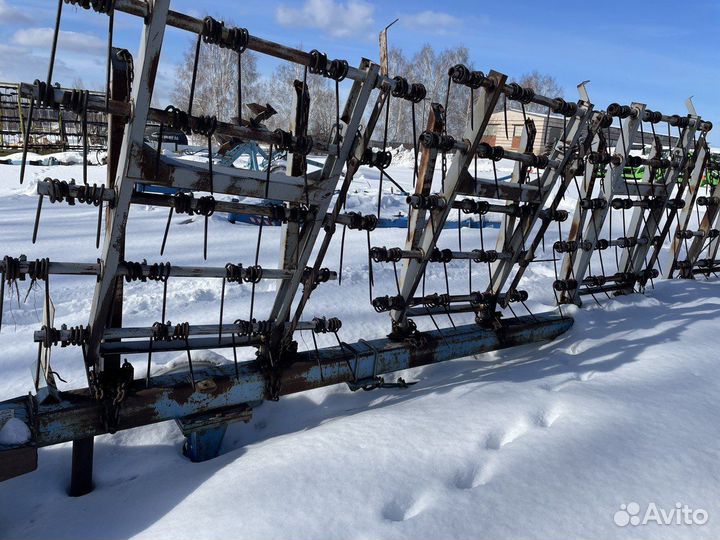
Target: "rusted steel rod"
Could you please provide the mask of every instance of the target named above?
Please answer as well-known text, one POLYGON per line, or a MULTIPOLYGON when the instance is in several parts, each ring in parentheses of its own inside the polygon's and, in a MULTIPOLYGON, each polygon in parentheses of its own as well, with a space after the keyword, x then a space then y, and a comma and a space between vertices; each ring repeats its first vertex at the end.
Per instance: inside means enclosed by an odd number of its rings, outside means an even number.
MULTIPOLYGON (((712 273, 720 273, 720 264, 714 259, 699 259, 695 264, 695 265, 691 270, 691 275, 708 275, 712 273)), ((685 261, 685 263, 689 265, 691 261, 685 261)))
MULTIPOLYGON (((502 293, 496 297, 492 293, 488 292, 475 291, 469 294, 461 295, 439 294, 436 293, 420 297, 413 297, 407 304, 412 306, 427 305, 430 307, 447 307, 448 304, 455 303, 467 302, 479 308, 484 305, 489 305, 499 300, 508 297, 508 293, 502 293)), ((510 296, 510 301, 525 301, 528 297, 527 292, 523 291, 518 291, 510 296)))
MULTIPOLYGON (((529 152, 518 152, 499 146, 492 146, 486 143, 480 143, 477 148, 476 155, 480 158, 497 160, 506 159, 541 168, 558 168, 561 162, 557 160, 550 160, 545 156, 536 154, 529 152)), ((447 151, 455 150, 464 154, 469 151, 469 141, 465 140, 458 140, 451 136, 424 132, 420 139, 422 145, 427 148, 438 148, 447 151)))
MULTIPOLYGON (((496 301, 487 301, 480 303, 471 302, 460 304, 437 306, 429 306, 419 305, 409 308, 406 312, 408 317, 438 316, 467 313, 476 313, 484 311, 486 308, 497 305, 504 305, 506 294, 502 292, 498 297, 496 301)), ((506 303, 512 303, 514 300, 510 300, 506 303)))
MULTIPOLYGON (((189 336, 227 335, 235 334, 241 337, 249 332, 253 335, 262 333, 265 326, 270 326, 264 321, 254 321, 247 321, 248 325, 232 324, 225 324, 221 326, 216 324, 198 325, 188 325, 187 330, 189 336)), ((107 328, 102 336, 106 340, 151 338, 156 335, 152 327, 124 327, 122 328, 107 328)), ((324 332, 316 321, 299 321, 296 331, 309 330, 316 332, 324 332)), ((53 337, 59 342, 70 342, 73 330, 60 328, 53 337)), ((45 342, 48 334, 45 330, 34 331, 34 342, 45 342)), ((186 347, 184 339, 178 338, 174 339, 182 344, 182 348, 186 347)))
MULTIPOLYGON (((623 237, 611 240, 606 244, 609 246, 622 248, 627 249, 634 247, 636 245, 644 245, 651 241, 649 238, 642 236, 637 238, 633 237, 623 237)), ((598 245, 603 241, 601 240, 596 244, 595 249, 598 249, 598 245)))
MULTIPOLYGON (((169 277, 188 278, 226 278, 229 270, 225 267, 168 266, 165 271, 169 277)), ((101 265, 96 263, 56 262, 50 261, 48 265, 48 275, 79 275, 96 276, 101 274, 101 265)), ((154 265, 144 262, 131 264, 136 268, 130 269, 128 262, 121 262, 118 267, 118 276, 134 275, 140 269, 143 277, 147 278, 153 275, 154 265)), ((287 279, 292 276, 292 270, 262 268, 259 279, 265 279, 278 280, 287 279)), ((25 275, 29 273, 31 264, 35 261, 20 259, 18 269, 20 274, 25 275)), ((337 280, 337 271, 328 271, 328 280, 337 280)), ((242 269, 243 278, 248 275, 248 269, 253 267, 248 265, 242 269)), ((5 263, 0 259, 0 272, 5 272, 5 263)))
MULTIPOLYGON (((249 140, 278 145, 283 142, 282 136, 264 128, 258 128, 218 121, 214 133, 221 135, 236 137, 243 140, 249 140)), ((87 109, 90 111, 109 112, 111 115, 129 117, 131 113, 131 108, 128 103, 119 101, 109 100, 107 110, 104 95, 89 95, 87 109)), ((148 120, 164 124, 169 124, 171 120, 170 113, 164 110, 150 107, 148 113, 148 120)), ((39 89, 31 83, 21 83, 19 88, 20 94, 40 99, 39 89)), ((321 141, 313 141, 313 150, 329 153, 337 153, 337 146, 333 144, 328 144, 321 141)), ((63 88, 53 88, 54 103, 62 104, 67 96, 71 93, 73 89, 63 88)), ((201 121, 198 115, 188 116, 188 122, 191 129, 198 127, 201 121)), ((297 137, 292 137, 292 144, 297 143, 297 137)))
MULTIPOLYGON (((508 252, 499 252, 491 250, 455 251, 448 249, 441 250, 436 248, 431 254, 428 260, 430 262, 449 262, 454 259, 474 260, 477 262, 493 262, 500 259, 508 259, 513 255, 508 252)), ((421 260, 425 259, 426 255, 423 250, 404 250, 400 248, 380 248, 376 247, 371 249, 371 256, 375 262, 399 262, 400 259, 412 259, 421 260)))
MULTIPOLYGON (((67 194, 62 196, 65 198, 76 199, 82 197, 86 194, 88 188, 83 184, 76 184, 74 180, 71 181, 63 183, 63 187, 67 186, 67 194)), ((45 180, 37 182, 37 191, 38 195, 51 197, 54 193, 54 181, 50 178, 46 178, 45 180)), ((95 193, 100 200, 113 204, 115 200, 115 190, 111 188, 105 188, 95 193)))
MULTIPOLYGON (((563 114, 565 117, 577 114, 579 109, 575 103, 569 103, 561 98, 552 98, 536 93, 531 88, 524 88, 516 83, 503 83, 500 91, 507 96, 508 99, 525 103, 535 103, 540 105, 549 107, 552 111, 563 114)), ((467 86, 473 88, 483 87, 489 90, 495 88, 495 83, 481 71, 474 71, 462 64, 457 64, 449 70, 449 75, 455 83, 467 86)))
MULTIPOLYGON (((130 104, 124 101, 108 100, 108 107, 106 108, 104 94, 91 93, 88 97, 87 106, 87 111, 103 112, 107 111, 111 115, 128 117, 131 113, 131 108, 130 104)), ((32 84, 23 82, 19 84, 19 92, 21 95, 31 97, 37 100, 41 98, 38 87, 32 84)), ((53 101, 57 104, 62 105, 66 96, 71 95, 72 89, 52 87, 53 101)))
POLYGON ((482 292, 478 291, 465 295, 455 295, 434 293, 420 297, 414 297, 406 301, 400 295, 392 296, 378 297, 373 300, 373 306, 377 312, 382 312, 403 309, 410 315, 418 316, 439 315, 457 313, 478 312, 492 306, 526 301, 528 297, 528 292, 519 290, 509 293, 502 293, 496 296, 490 292, 482 292), (457 305, 462 303, 470 305, 457 305))
POLYGON ((655 124, 661 122, 665 122, 674 127, 683 128, 690 126, 697 126, 697 129, 708 133, 712 128, 712 122, 705 121, 698 117, 694 117, 686 115, 668 115, 658 111, 653 111, 646 108, 641 112, 638 108, 627 105, 621 105, 617 103, 613 103, 607 106, 607 114, 612 117, 617 117, 622 119, 630 117, 635 118, 639 118, 644 122, 649 122, 655 124))
POLYGON ((246 347, 255 347, 262 344, 264 337, 253 337, 224 335, 220 337, 216 335, 211 337, 189 337, 187 341, 183 340, 159 341, 150 342, 149 338, 136 340, 116 341, 106 341, 101 343, 100 350, 102 354, 122 354, 126 355, 137 354, 146 354, 151 351, 155 353, 164 352, 171 352, 207 350, 237 348, 246 347))
POLYGON ((514 204, 506 205, 492 204, 486 201, 478 201, 471 199, 464 199, 460 200, 455 200, 452 205, 453 208, 462 210, 466 213, 473 213, 483 215, 489 213, 495 213, 513 215, 518 211, 518 206, 520 205, 514 204))
POLYGON ((418 306, 409 308, 405 311, 408 318, 415 318, 427 316, 436 316, 469 313, 475 313, 484 309, 485 304, 465 304, 463 305, 437 306, 430 307, 418 306))
POLYGON ((651 209, 666 208, 678 210, 683 208, 685 204, 685 201, 681 199, 672 199, 663 200, 662 198, 656 199, 640 199, 638 200, 618 197, 611 200, 611 207, 616 210, 629 209, 634 207, 638 207, 646 209, 651 209))
MULTIPOLYGON (((215 212, 260 216, 284 221, 291 220, 296 221, 300 219, 300 213, 280 204, 270 205, 264 205, 243 203, 230 201, 225 201, 217 199, 214 204, 214 208, 215 212)), ((165 207, 172 207, 174 199, 173 195, 158 194, 143 192, 135 192, 132 197, 132 204, 138 204, 165 207)), ((190 200, 190 205, 193 211, 197 209, 199 198, 190 200)))
MULTIPOLYGON (((265 128, 254 128, 243 125, 234 124, 218 120, 216 129, 214 133, 222 135, 232 136, 244 140, 249 140, 267 143, 277 146, 284 142, 281 135, 268 130, 265 128)), ((150 108, 148 114, 148 119, 152 121, 164 124, 169 124, 171 120, 170 113, 162 109, 150 108)), ((329 144, 319 141, 313 141, 312 149, 330 153, 337 153, 337 145, 329 144)), ((188 116, 189 128, 194 129, 201 121, 199 116, 188 116)), ((293 144, 297 143, 298 138, 294 135, 291 139, 293 144)))
MULTIPOLYGON (((216 212, 244 215, 260 216, 279 221, 303 221, 307 214, 307 210, 299 208, 293 208, 283 205, 262 205, 218 200, 214 203, 216 212)), ((173 206, 173 195, 168 195, 143 192, 133 194, 132 203, 168 207, 173 206)), ((367 227, 368 220, 374 224, 371 230, 377 225, 377 220, 374 215, 364 216, 358 213, 347 213, 338 215, 335 223, 339 225, 349 225, 351 229, 358 228, 354 226, 358 218, 366 220, 362 226, 364 231, 367 227)), ((325 224, 330 224, 332 216, 329 212, 325 219, 325 224)), ((194 210, 197 206, 197 199, 191 203, 194 210)))
MULTIPOLYGON (((492 147, 494 152, 498 148, 502 149, 502 158, 523 163, 532 166, 537 166, 540 168, 550 168, 555 169, 560 166, 560 161, 547 159, 545 156, 535 154, 528 152, 526 153, 509 150, 508 150, 498 146, 492 147)), ((478 156, 482 158, 488 158, 487 151, 487 147, 481 147, 478 151, 478 156)))

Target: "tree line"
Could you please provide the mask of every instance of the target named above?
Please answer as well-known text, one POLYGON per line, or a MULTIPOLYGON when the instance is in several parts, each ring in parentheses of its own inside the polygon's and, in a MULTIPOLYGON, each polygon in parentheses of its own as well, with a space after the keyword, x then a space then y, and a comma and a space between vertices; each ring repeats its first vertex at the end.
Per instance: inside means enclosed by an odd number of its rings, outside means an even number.
MULTIPOLYGON (((448 133, 460 135, 464 131, 470 107, 470 93, 467 88, 448 84, 448 68, 460 62, 475 70, 466 47, 457 47, 438 50, 427 44, 410 57, 398 48, 390 48, 388 55, 388 69, 391 76, 399 75, 411 82, 422 82, 428 94, 423 102, 413 105, 399 98, 390 98, 388 111, 384 111, 373 135, 374 140, 382 140, 385 135, 385 117, 388 116, 387 141, 397 143, 413 142, 413 130, 417 136, 425 129, 430 102, 447 103, 446 119, 448 133)), ((293 81, 306 78, 310 97, 310 116, 308 133, 318 140, 329 141, 336 122, 336 103, 338 94, 342 113, 344 94, 342 88, 337 91, 335 82, 319 75, 305 74, 303 66, 285 62, 278 65, 269 77, 262 77, 258 74, 256 53, 245 51, 242 55, 242 104, 255 103, 271 105, 278 113, 264 123, 270 129, 289 129, 293 108, 293 81)), ((231 121, 237 116, 237 96, 238 62, 236 53, 220 47, 201 46, 192 113, 214 115, 220 120, 231 121)), ((195 51, 195 41, 189 43, 183 59, 177 66, 174 88, 171 95, 174 105, 187 109, 195 51)), ((534 71, 515 79, 522 85, 532 87, 536 92, 554 97, 563 95, 562 89, 553 77, 534 71)), ((243 119, 252 115, 244 106, 243 119)), ((531 103, 526 108, 533 111, 539 107, 531 103)))

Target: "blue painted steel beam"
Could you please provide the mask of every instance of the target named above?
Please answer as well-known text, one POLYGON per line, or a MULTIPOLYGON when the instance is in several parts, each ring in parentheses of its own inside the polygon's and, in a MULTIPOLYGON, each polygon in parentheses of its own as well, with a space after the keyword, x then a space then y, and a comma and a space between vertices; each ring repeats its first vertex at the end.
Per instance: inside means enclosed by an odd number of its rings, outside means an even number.
POLYGON ((198 429, 185 434, 186 440, 183 449, 183 454, 193 462, 200 462, 208 460, 218 456, 223 439, 227 428, 227 424, 220 424, 222 425, 211 426, 204 429, 198 429))
MULTIPOLYGON (((377 375, 473 355, 523 344, 554 339, 572 326, 573 319, 551 313, 506 320, 499 329, 483 328, 473 324, 445 330, 424 333, 428 341, 421 347, 415 348, 404 342, 379 339, 297 354, 296 361, 282 371, 280 378, 280 394, 284 395, 339 383, 368 380, 377 375)), ((248 405, 267 399, 266 379, 260 364, 254 361, 239 364, 236 378, 234 364, 226 364, 195 372, 196 388, 191 385, 186 372, 153 377, 149 388, 143 380, 136 380, 121 409, 118 428, 122 430, 172 419, 190 421, 199 415, 211 414, 216 418, 226 415, 229 420, 238 419, 238 410, 249 410, 248 405)), ((31 395, 0 402, 0 414, 7 409, 30 426, 33 436, 27 447, 41 447, 102 434, 106 432, 102 422, 101 407, 86 389, 61 392, 61 402, 39 404, 31 395)), ((5 465, 4 452, 11 448, 0 446, 0 479, 5 465)))

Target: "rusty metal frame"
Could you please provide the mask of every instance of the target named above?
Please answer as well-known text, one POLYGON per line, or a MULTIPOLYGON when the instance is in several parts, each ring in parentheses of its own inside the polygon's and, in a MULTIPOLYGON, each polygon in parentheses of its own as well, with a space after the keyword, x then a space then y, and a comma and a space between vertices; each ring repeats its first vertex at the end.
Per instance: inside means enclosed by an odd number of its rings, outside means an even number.
MULTIPOLYGON (((298 248, 297 262, 292 278, 282 283, 278 290, 275 302, 271 310, 270 319, 281 325, 289 318, 294 298, 302 279, 304 270, 309 261, 317 239, 324 225, 333 194, 342 170, 352 157, 359 159, 365 149, 374 125, 369 125, 365 131, 366 137, 356 137, 372 91, 375 87, 379 76, 379 65, 363 62, 360 71, 364 66, 367 71, 362 83, 355 81, 347 99, 341 119, 344 123, 341 132, 335 134, 335 144, 339 145, 338 155, 329 154, 324 166, 321 177, 316 183, 316 188, 321 194, 317 205, 313 209, 313 215, 306 220, 297 238, 298 248)), ((283 335, 283 339, 287 340, 300 316, 304 302, 298 308, 289 331, 283 335)), ((344 182, 349 185, 353 175, 348 171, 344 182)), ((334 224, 333 216, 338 215, 334 210, 329 222, 330 229, 334 224)), ((309 296, 311 289, 309 281, 304 288, 309 296)), ((316 264, 316 272, 320 264, 316 264)))
MULTIPOLYGON (((45 142, 30 142, 28 146, 33 149, 58 151, 73 150, 82 150, 81 122, 77 114, 70 111, 62 111, 35 105, 33 112, 35 127, 32 131, 31 135, 53 138, 45 142)), ((25 116, 29 111, 29 96, 22 93, 20 83, 0 82, 0 151, 21 149, 25 136, 25 116)), ((106 116, 103 111, 94 111, 87 123, 89 134, 89 151, 98 151, 106 149, 107 135, 106 127, 107 125, 106 116)), ((104 94, 92 91, 92 96, 104 98, 104 94)))
POLYGON ((87 350, 86 362, 90 384, 90 374, 94 371, 104 371, 103 358, 100 354, 100 346, 105 326, 109 320, 114 296, 114 289, 118 267, 122 259, 122 249, 134 186, 132 179, 133 171, 137 171, 139 159, 138 153, 144 143, 144 133, 157 72, 169 8, 170 0, 155 0, 152 10, 145 22, 143 35, 140 46, 139 59, 136 63, 137 71, 131 97, 134 109, 133 114, 125 129, 125 134, 118 160, 119 166, 114 188, 116 196, 114 207, 108 209, 109 234, 106 235, 102 251, 103 273, 96 286, 89 320, 90 334, 87 350))
MULTIPOLYGON (((674 196, 681 198, 684 190, 690 180, 687 176, 687 167, 696 129, 699 123, 699 117, 689 114, 690 121, 688 126, 682 129, 682 133, 670 155, 671 160, 677 160, 677 166, 666 169, 657 189, 653 180, 649 190, 642 200, 652 201, 662 207, 649 209, 641 206, 634 208, 629 228, 635 238, 648 240, 644 243, 638 243, 633 249, 624 251, 620 263, 620 271, 639 276, 638 283, 642 288, 649 279, 645 272, 653 269, 677 211, 675 207, 669 208, 665 215, 665 206, 674 196), (681 171, 685 171, 683 184, 677 187, 677 180, 681 171)), ((646 165, 644 177, 650 178, 654 172, 652 168, 646 165)), ((630 191, 631 195, 640 196, 638 187, 628 182, 636 190, 630 191)), ((635 289, 629 285, 621 292, 628 294, 635 289)))
MULTIPOLYGON (((37 447, 72 440, 77 461, 88 461, 91 476, 92 437, 100 434, 175 418, 187 438, 190 459, 203 459, 217 453, 227 422, 248 421, 257 402, 344 381, 354 389, 383 387, 382 374, 517 345, 551 339, 568 329, 574 321, 560 312, 502 319, 495 309, 508 307, 570 184, 584 170, 581 198, 591 197, 595 187, 609 203, 614 194, 659 198, 655 185, 636 185, 633 192, 621 176, 633 141, 644 118, 645 105, 633 103, 623 120, 612 166, 597 187, 597 167, 586 167, 589 154, 600 149, 600 132, 609 113, 595 111, 582 84, 577 104, 547 97, 508 82, 504 73, 465 72, 471 79, 450 79, 474 89, 466 128, 459 141, 447 136, 442 105, 432 104, 425 134, 445 142, 423 147, 414 197, 429 199, 438 155, 450 151, 454 156, 438 197, 444 204, 411 208, 398 288, 402 307, 391 310, 392 338, 345 344, 320 350, 296 353, 295 331, 337 332, 324 326, 326 319, 301 320, 337 225, 351 224, 353 215, 340 213, 351 183, 371 146, 373 132, 391 95, 412 100, 397 89, 408 81, 381 72, 381 66, 363 58, 357 67, 348 66, 345 75, 352 83, 333 141, 315 146, 329 155, 320 171, 306 175, 305 155, 290 152, 287 173, 260 173, 218 166, 212 168, 162 155, 143 141, 146 122, 170 123, 170 113, 150 106, 165 29, 172 26, 202 36, 203 20, 170 10, 170 0, 114 0, 115 10, 144 18, 144 29, 132 95, 89 96, 87 111, 104 111, 111 116, 108 189, 99 198, 108 203, 107 232, 98 263, 48 262, 48 273, 98 276, 90 317, 86 354, 89 388, 14 399, 0 403, 0 413, 22 418, 33 430, 31 442, 11 448, 0 447, 0 479, 30 470, 37 461, 37 447), (184 338, 152 342, 154 329, 122 326, 122 277, 131 273, 150 278, 154 264, 124 261, 125 230, 132 203, 172 207, 172 196, 135 192, 136 183, 283 201, 272 208, 218 201, 219 210, 273 217, 280 211, 299 216, 283 225, 278 269, 264 269, 262 278, 280 281, 268 320, 243 321, 251 330, 238 332, 238 324, 187 325, 184 338), (446 297, 457 304, 431 307, 415 295, 452 209, 462 210, 461 194, 507 201, 503 205, 483 201, 485 209, 504 216, 482 303, 472 293, 446 297), (120 355, 179 350, 195 350, 245 346, 259 349, 255 360, 202 368, 126 382, 113 425, 98 393, 98 379, 120 371, 120 355), (569 119, 562 138, 545 156, 531 154, 532 136, 526 128, 521 141, 524 152, 492 147, 481 141, 500 96, 545 106, 569 119), (496 161, 504 156, 516 162, 511 182, 501 184, 473 177, 468 168, 477 157, 486 157, 489 150, 496 161), (417 333, 409 316, 476 312, 477 324, 417 333), (527 180, 527 167, 542 164, 538 180, 527 180), (7 457, 15 460, 12 467, 5 466, 7 457), (377 90, 369 116, 365 114, 377 90)), ((591 243, 591 248, 566 255, 562 275, 576 279, 579 287, 565 292, 561 301, 578 303, 581 286, 610 207, 587 211, 579 202, 573 219, 570 238, 591 243)), ((689 161, 689 148, 701 120, 693 112, 673 152, 680 164, 666 171, 662 183, 665 200, 689 161)), ((215 133, 287 147, 284 136, 238 118, 236 123, 219 122, 215 133)), ((247 34, 247 49, 312 68, 317 56, 247 34)), ((290 137, 294 143, 307 133, 309 98, 306 85, 296 81, 290 137)), ((650 250, 651 269, 661 248, 647 243, 625 252, 622 267, 639 274, 650 250)), ((65 345, 75 340, 75 329, 54 328, 51 315, 34 338, 44 348, 55 339, 65 345)), ((635 208, 631 226, 634 236, 648 237, 662 218, 662 209, 652 211, 648 222, 644 206, 635 208)), ((172 266, 169 276, 228 278, 227 268, 172 266)), ((706 158, 704 131, 685 195, 694 201, 706 158)), ((56 87, 42 97, 37 85, 20 84, 22 95, 59 102, 72 90, 56 87)), ((476 260, 478 253, 458 251, 448 251, 451 258, 476 260)), ((38 182, 38 194, 52 196, 54 182, 38 182)), ((33 271, 30 261, 20 259, 18 273, 24 277, 33 271)), ((189 130, 202 124, 201 116, 188 116, 189 130)), ((674 218, 667 216, 660 241, 665 240, 674 218)), ((85 194, 82 185, 66 186, 74 196, 85 194)), ((690 210, 685 209, 678 221, 687 224, 690 210)), ((708 207, 707 222, 720 219, 708 207)), ((223 40, 234 29, 222 28, 223 40)), ((326 280, 338 277, 327 269, 326 280)), ((710 245, 713 259, 719 246, 710 245)))
MULTIPOLYGON (((582 284, 589 267, 592 256, 597 247, 600 233, 610 210, 610 202, 620 185, 625 186, 622 176, 628 154, 638 132, 645 104, 633 103, 629 106, 636 112, 623 120, 621 124, 621 133, 616 144, 614 155, 619 157, 619 163, 609 166, 602 181, 599 185, 599 198, 605 200, 607 204, 601 208, 597 208, 584 212, 582 206, 582 198, 578 200, 574 214, 581 217, 574 221, 569 240, 581 242, 588 242, 589 249, 581 249, 574 253, 567 253, 563 259, 561 278, 567 281, 573 280, 578 284, 576 288, 561 292, 560 303, 570 303, 581 304, 580 295, 582 284)), ((592 193, 586 192, 584 197, 589 197, 592 193)))
MULTIPOLYGON (((112 94, 107 102, 95 95, 88 96, 87 110, 106 110, 114 120, 123 119, 127 122, 112 148, 107 188, 99 197, 108 204, 107 227, 101 263, 48 263, 48 274, 86 274, 98 276, 88 328, 87 346, 84 350, 89 387, 96 395, 102 379, 120 369, 120 354, 146 352, 153 344, 140 344, 132 338, 147 337, 150 329, 122 328, 122 277, 128 270, 124 257, 124 234, 131 204, 149 203, 170 206, 169 197, 134 192, 135 183, 170 186, 195 191, 210 191, 207 168, 161 155, 143 141, 146 121, 169 122, 168 112, 150 107, 151 98, 166 26, 176 26, 199 34, 203 21, 169 11, 169 0, 158 0, 151 3, 118 1, 114 5, 115 9, 143 16, 144 28, 133 88, 129 102, 112 94)), ((302 175, 304 156, 290 157, 292 170, 283 175, 214 167, 213 191, 263 199, 280 199, 299 210, 302 203, 302 229, 299 219, 285 229, 285 241, 279 270, 263 269, 262 279, 281 279, 271 319, 280 339, 269 342, 252 337, 235 339, 236 325, 189 326, 183 349, 252 345, 260 348, 265 357, 274 358, 296 330, 317 330, 317 324, 298 321, 304 304, 316 284, 315 278, 318 268, 308 274, 306 267, 320 231, 326 227, 325 247, 336 224, 348 224, 351 216, 339 214, 340 205, 327 212, 343 167, 348 167, 345 183, 345 192, 369 143, 382 106, 398 81, 378 74, 378 65, 364 59, 358 69, 347 65, 346 75, 353 83, 333 143, 316 145, 329 154, 321 172, 302 175), (377 87, 382 89, 365 130, 361 125, 370 96, 377 87), (288 322, 291 304, 300 283, 304 284, 304 295, 292 321, 288 322), (211 343, 203 335, 220 335, 211 343)), ((273 144, 282 144, 281 135, 238 119, 238 125, 219 122, 217 132, 273 144)), ((249 36, 248 48, 309 66, 311 59, 309 54, 249 36)), ((169 274, 197 277, 226 277, 226 268, 173 267, 169 274)), ((42 350, 55 339, 73 341, 72 330, 54 329, 51 337, 52 319, 36 336, 42 350)), ((36 85, 20 84, 20 92, 34 100, 45 99, 36 85)), ((219 202, 238 211, 274 214, 276 209, 254 209, 247 205, 219 202)), ((51 88, 52 99, 61 104, 72 90, 51 88)), ((293 141, 302 135, 297 124, 307 122, 307 109, 298 113, 293 141)), ((52 182, 40 182, 37 189, 41 197, 52 194, 52 182)), ((170 350, 179 346, 172 342, 157 344, 156 350, 170 350)), ((23 278, 30 270, 30 263, 21 260, 19 271, 23 278)), ((76 196, 82 194, 84 187, 71 184, 67 188, 76 196)), ((323 270, 324 280, 337 278, 336 273, 323 270)), ((189 125, 194 128, 200 119, 189 115, 189 125)), ((151 266, 141 263, 139 267, 145 276, 151 266)), ((86 451, 88 439, 77 440, 86 451)), ((322 253, 315 262, 317 268, 322 260, 322 253)))
MULTIPOLYGON (((452 164, 447 172, 441 194, 446 203, 444 207, 431 211, 427 225, 409 234, 406 243, 406 250, 419 249, 423 254, 422 259, 404 259, 399 280, 400 295, 405 305, 413 297, 420 283, 425 268, 429 261, 456 198, 483 136, 491 115, 504 89, 507 75, 491 70, 486 77, 492 83, 490 88, 481 87, 473 104, 471 113, 473 120, 472 126, 469 118, 462 139, 466 146, 464 150, 459 149, 455 151, 452 164)), ((398 310, 393 310, 390 315, 396 328, 406 329, 408 325, 405 308, 398 310)), ((416 193, 422 194, 428 188, 425 176, 434 170, 427 168, 420 172, 420 180, 416 187, 416 193)), ((411 216, 415 213, 420 213, 421 209, 411 209, 409 223, 423 223, 424 215, 411 216)), ((433 163, 432 157, 423 155, 423 163, 433 163)), ((433 125, 431 129, 436 130, 439 126, 433 125)))
MULTIPOLYGON (((580 138, 583 133, 582 129, 593 115, 593 104, 581 98, 578 102, 577 113, 571 117, 566 127, 563 140, 558 140, 549 156, 550 162, 560 162, 556 167, 546 166, 540 179, 534 182, 538 187, 537 196, 530 201, 535 207, 531 214, 516 219, 506 215, 497 240, 496 251, 512 253, 512 258, 500 260, 493 264, 491 281, 488 291, 499 295, 510 276, 512 269, 517 268, 516 274, 507 293, 516 291, 524 270, 534 257, 534 253, 543 238, 550 220, 541 220, 543 212, 551 214, 555 212, 576 172, 573 167, 577 161, 583 157, 579 147, 580 138), (531 244, 529 249, 525 249, 529 241, 533 228, 538 221, 544 221, 531 244), (558 191, 548 207, 546 205, 558 181, 562 181, 558 191)), ((516 184, 520 176, 519 162, 512 176, 512 182, 516 184)))
MULTIPOLYGON (((692 276, 705 240, 709 237, 712 219, 707 213, 712 212, 712 205, 706 206, 703 217, 698 220, 698 230, 692 232, 693 236, 690 245, 680 236, 688 230, 693 211, 696 206, 701 182, 709 161, 709 148, 706 140, 707 132, 702 130, 700 136, 695 145, 692 160, 692 170, 686 182, 687 187, 684 193, 684 205, 677 219, 677 224, 670 244, 668 256, 664 265, 664 278, 671 279, 677 271, 683 278, 692 276), (685 257, 684 261, 678 261, 684 245, 685 257)), ((690 168, 686 169, 686 175, 690 168)))

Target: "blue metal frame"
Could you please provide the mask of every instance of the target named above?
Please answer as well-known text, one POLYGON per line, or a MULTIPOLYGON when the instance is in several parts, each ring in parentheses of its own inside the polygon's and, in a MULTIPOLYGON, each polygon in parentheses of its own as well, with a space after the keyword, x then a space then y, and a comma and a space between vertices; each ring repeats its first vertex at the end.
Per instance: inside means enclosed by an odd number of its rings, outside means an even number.
MULTIPOLYGON (((423 334, 425 341, 420 348, 406 342, 379 339, 297 354, 297 360, 280 373, 280 394, 284 395, 339 383, 370 381, 383 374, 528 343, 554 339, 572 326, 574 319, 551 313, 505 320, 498 329, 480 327, 473 324, 423 334)), ((143 380, 136 380, 121 409, 118 428, 122 430, 172 419, 178 420, 189 439, 186 451, 191 460, 199 461, 216 455, 222 441, 223 430, 220 426, 235 420, 249 421, 252 405, 267 399, 266 376, 261 365, 255 361, 239 363, 236 373, 234 364, 225 364, 195 372, 196 388, 189 384, 187 371, 152 378, 148 387, 143 380)), ((31 395, 0 402, 0 415, 6 411, 30 425, 33 436, 25 445, 0 446, 0 479, 32 470, 19 470, 12 456, 19 451, 36 452, 36 448, 103 434, 102 408, 86 389, 61 392, 60 403, 39 403, 31 395)))
POLYGON ((227 424, 219 424, 221 425, 212 426, 191 431, 185 434, 186 440, 183 449, 183 454, 193 462, 200 462, 208 460, 218 456, 220 451, 224 436, 227 429, 227 424))

